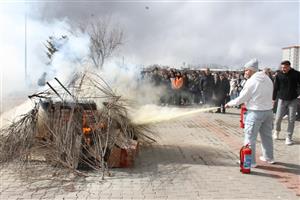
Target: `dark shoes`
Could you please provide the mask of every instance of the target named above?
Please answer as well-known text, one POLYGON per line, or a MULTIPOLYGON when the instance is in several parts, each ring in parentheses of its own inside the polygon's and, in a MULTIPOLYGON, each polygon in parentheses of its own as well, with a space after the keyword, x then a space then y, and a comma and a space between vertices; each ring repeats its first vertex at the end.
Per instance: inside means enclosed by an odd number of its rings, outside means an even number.
MULTIPOLYGON (((215 113, 221 113, 221 110, 217 109, 219 110, 215 111, 215 113)), ((225 110, 222 110, 222 113, 225 114, 225 110)))

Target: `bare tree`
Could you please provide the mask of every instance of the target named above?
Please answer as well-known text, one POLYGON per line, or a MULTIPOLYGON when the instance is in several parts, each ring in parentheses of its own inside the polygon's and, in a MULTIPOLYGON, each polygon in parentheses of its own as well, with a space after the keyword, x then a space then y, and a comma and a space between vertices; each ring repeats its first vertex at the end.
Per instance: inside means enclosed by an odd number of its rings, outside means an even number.
POLYGON ((46 47, 46 52, 47 56, 49 59, 49 63, 53 62, 52 61, 53 55, 65 44, 68 39, 68 36, 66 35, 62 35, 62 36, 58 38, 58 37, 51 36, 50 35, 48 40, 46 40, 46 44, 43 45, 46 47))
POLYGON ((99 18, 95 20, 86 25, 85 32, 86 30, 89 35, 91 40, 90 49, 90 55, 93 62, 96 68, 102 69, 104 64, 105 60, 111 56, 119 46, 121 46, 123 42, 124 36, 123 30, 118 26, 112 24, 110 18, 99 18))

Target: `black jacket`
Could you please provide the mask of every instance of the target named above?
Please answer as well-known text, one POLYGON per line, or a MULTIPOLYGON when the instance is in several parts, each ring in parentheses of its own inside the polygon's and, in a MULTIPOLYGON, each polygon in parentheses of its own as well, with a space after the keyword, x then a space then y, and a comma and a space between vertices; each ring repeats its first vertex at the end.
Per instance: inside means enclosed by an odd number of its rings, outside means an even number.
POLYGON ((212 94, 214 87, 214 79, 212 75, 206 75, 202 77, 200 81, 200 89, 205 92, 211 92, 212 94))
POLYGON ((273 100, 277 100, 275 99, 278 98, 284 100, 292 100, 297 98, 298 97, 297 90, 298 85, 300 85, 300 72, 295 70, 292 67, 289 72, 285 74, 281 72, 280 72, 276 75, 274 83, 273 100))
POLYGON ((218 79, 215 85, 214 92, 217 99, 222 99, 226 98, 230 91, 230 83, 228 79, 226 78, 222 79, 218 79))

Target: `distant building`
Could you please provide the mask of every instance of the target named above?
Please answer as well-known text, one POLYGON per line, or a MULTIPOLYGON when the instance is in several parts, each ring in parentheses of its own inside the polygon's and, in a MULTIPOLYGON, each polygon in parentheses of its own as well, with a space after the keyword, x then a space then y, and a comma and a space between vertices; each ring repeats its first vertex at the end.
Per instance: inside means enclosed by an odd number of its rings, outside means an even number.
POLYGON ((299 71, 300 71, 300 46, 292 46, 288 47, 282 48, 282 60, 289 60, 291 63, 291 67, 299 71))

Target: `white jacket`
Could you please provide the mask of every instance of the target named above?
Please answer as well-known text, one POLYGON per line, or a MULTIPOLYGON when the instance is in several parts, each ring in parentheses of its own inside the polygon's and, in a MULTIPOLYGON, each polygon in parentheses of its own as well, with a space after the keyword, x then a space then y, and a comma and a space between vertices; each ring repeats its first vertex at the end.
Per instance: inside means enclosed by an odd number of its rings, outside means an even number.
POLYGON ((249 80, 247 80, 239 96, 229 102, 228 103, 229 106, 236 106, 245 103, 247 109, 250 110, 269 110, 273 108, 272 98, 273 88, 273 84, 270 78, 263 72, 257 72, 251 76, 249 80))

